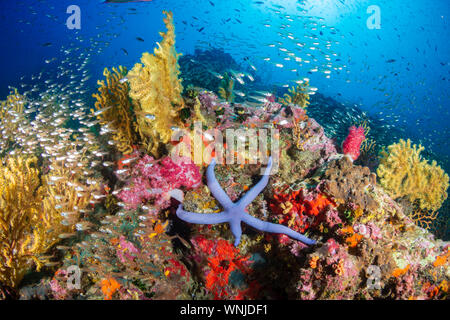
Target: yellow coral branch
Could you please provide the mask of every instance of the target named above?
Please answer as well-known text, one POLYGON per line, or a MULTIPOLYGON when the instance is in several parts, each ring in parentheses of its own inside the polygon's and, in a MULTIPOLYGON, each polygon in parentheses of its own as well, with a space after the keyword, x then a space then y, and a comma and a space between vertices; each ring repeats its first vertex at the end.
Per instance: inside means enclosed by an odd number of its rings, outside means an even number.
POLYGON ((421 158, 420 152, 424 150, 423 146, 411 145, 409 138, 407 141, 401 140, 397 143, 390 145, 387 152, 383 149, 377 173, 381 184, 390 195, 394 198, 406 197, 412 203, 417 202, 421 210, 428 210, 437 211, 441 206, 447 197, 447 189, 449 185, 449 177, 439 165, 434 160, 430 165, 427 160, 421 158))
POLYGON ((119 65, 119 69, 113 68, 111 73, 106 67, 103 73, 106 79, 106 85, 104 81, 98 81, 99 88, 98 89, 99 93, 93 94, 93 97, 97 100, 95 104, 96 110, 91 110, 91 112, 97 115, 101 125, 110 127, 112 132, 112 137, 116 144, 119 151, 127 155, 132 152, 136 137, 132 116, 131 103, 128 97, 129 88, 127 82, 121 80, 126 76, 127 69, 119 65))
POLYGON ((133 100, 137 117, 137 129, 148 151, 157 156, 159 143, 169 143, 172 133, 172 126, 180 126, 180 121, 178 111, 182 109, 184 103, 181 94, 183 89, 181 83, 178 61, 179 54, 175 51, 175 31, 172 12, 163 11, 166 16, 163 20, 167 28, 167 33, 160 33, 163 39, 154 50, 153 56, 147 52, 142 55, 141 63, 136 64, 128 74, 130 86, 130 96, 133 100))

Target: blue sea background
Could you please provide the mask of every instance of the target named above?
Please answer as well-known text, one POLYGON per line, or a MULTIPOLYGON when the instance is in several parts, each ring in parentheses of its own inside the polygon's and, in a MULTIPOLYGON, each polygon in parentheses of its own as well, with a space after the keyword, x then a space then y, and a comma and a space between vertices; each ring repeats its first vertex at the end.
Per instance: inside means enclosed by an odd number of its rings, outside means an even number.
MULTIPOLYGON (((277 1, 211 0, 181 1, 155 0, 148 2, 110 4, 94 0, 28 1, 0 1, 1 50, 0 55, 0 99, 4 99, 9 91, 8 86, 20 88, 22 83, 42 82, 48 78, 56 81, 57 67, 62 59, 77 59, 79 52, 90 53, 88 66, 91 77, 88 82, 91 91, 86 93, 87 99, 96 91, 96 80, 102 78, 103 68, 121 65, 131 69, 145 51, 153 52, 156 42, 162 40, 158 32, 165 31, 162 10, 173 11, 176 30, 176 46, 178 53, 191 54, 197 49, 220 48, 244 65, 252 64, 258 71, 253 72, 267 85, 293 85, 295 80, 308 76, 311 85, 318 88, 318 92, 345 105, 355 106, 379 121, 388 135, 394 127, 397 131, 390 141, 376 141, 381 145, 408 138, 415 143, 420 143, 426 148, 425 157, 436 160, 448 174, 450 170, 450 104, 449 100, 450 62, 450 34, 449 27, 450 5, 448 0, 402 0, 368 1, 344 0, 277 1), (81 30, 69 30, 65 23, 70 15, 66 11, 71 4, 81 8, 81 30), (319 72, 307 73, 314 65, 285 60, 286 56, 280 47, 305 60, 308 52, 318 59, 319 72), (369 29, 366 24, 371 14, 366 12, 371 4, 380 7, 381 29, 369 29), (61 48, 80 48, 73 56, 65 54, 61 48), (331 63, 329 79, 323 72, 327 63, 331 63), (42 78, 32 80, 30 76, 41 74, 42 78), (306 42, 303 47, 296 45, 299 41, 306 42), (283 68, 276 67, 276 63, 284 64, 283 68)), ((325 107, 320 112, 327 113, 332 112, 325 107)))

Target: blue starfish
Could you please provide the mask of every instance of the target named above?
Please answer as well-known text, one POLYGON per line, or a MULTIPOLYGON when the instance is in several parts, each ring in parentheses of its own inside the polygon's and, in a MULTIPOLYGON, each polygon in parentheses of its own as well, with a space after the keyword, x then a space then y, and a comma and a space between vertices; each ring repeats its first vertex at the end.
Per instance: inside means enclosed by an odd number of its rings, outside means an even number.
POLYGON ((216 163, 214 158, 207 169, 207 184, 212 194, 224 209, 221 213, 206 214, 194 213, 182 210, 182 204, 180 204, 176 212, 177 216, 186 222, 198 224, 210 224, 229 223, 232 232, 235 238, 234 246, 238 246, 240 242, 242 232, 241 227, 241 221, 254 228, 263 232, 280 233, 285 234, 292 238, 300 241, 311 246, 317 242, 306 237, 283 225, 266 222, 256 218, 245 212, 247 207, 261 192, 267 184, 269 178, 269 174, 272 167, 272 158, 270 157, 267 167, 261 180, 252 188, 238 201, 233 203, 226 193, 220 186, 215 176, 214 169, 216 163))

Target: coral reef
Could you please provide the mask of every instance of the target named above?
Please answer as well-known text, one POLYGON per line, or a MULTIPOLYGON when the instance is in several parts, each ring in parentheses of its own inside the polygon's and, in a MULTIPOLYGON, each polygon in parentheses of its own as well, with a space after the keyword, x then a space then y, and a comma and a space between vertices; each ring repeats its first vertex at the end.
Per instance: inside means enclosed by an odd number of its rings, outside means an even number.
POLYGON ((170 157, 165 157, 158 162, 148 155, 144 155, 137 163, 135 167, 133 168, 129 182, 117 196, 126 204, 127 208, 135 209, 139 205, 145 203, 151 199, 157 205, 162 208, 169 206, 170 202, 171 193, 182 187, 189 188, 197 188, 201 183, 201 175, 196 165, 186 158, 179 163, 175 163, 170 157))
POLYGON ((242 233, 241 226, 241 221, 258 230, 268 232, 285 234, 306 244, 313 245, 314 241, 284 226, 267 222, 257 219, 252 216, 245 213, 246 207, 260 194, 267 184, 272 166, 272 158, 269 158, 268 165, 261 180, 253 187, 238 201, 233 203, 225 192, 218 183, 214 173, 215 159, 213 159, 208 167, 207 172, 208 186, 211 192, 224 209, 223 212, 212 214, 202 214, 183 211, 180 205, 176 212, 178 217, 183 220, 191 223, 204 224, 216 224, 225 222, 229 224, 235 238, 234 246, 238 246, 240 242, 242 233))
POLYGON ((128 97, 128 83, 124 80, 127 72, 126 68, 119 66, 119 69, 113 68, 112 72, 105 68, 103 74, 106 79, 106 85, 104 80, 98 82, 99 87, 98 89, 99 93, 92 94, 96 98, 95 107, 97 109, 91 111, 100 121, 101 128, 102 132, 111 133, 113 140, 116 142, 117 150, 124 154, 130 154, 133 150, 133 146, 136 142, 136 134, 134 125, 130 99, 128 97))
POLYGON ((243 78, 254 81, 253 75, 234 64, 232 58, 221 51, 198 51, 183 62, 189 81, 181 85, 172 14, 165 12, 166 32, 152 55, 147 52, 127 75, 124 68, 104 70, 105 80, 100 81, 94 109, 84 99, 49 81, 49 90, 40 94, 11 92, 0 108, 1 141, 0 148, 0 299, 92 299, 96 300, 211 299, 448 299, 450 245, 436 236, 448 232, 448 221, 437 210, 447 196, 448 177, 435 162, 430 163, 419 156, 422 149, 402 140, 383 153, 378 170, 379 184, 373 171, 375 147, 367 135, 380 129, 364 115, 355 118, 348 110, 318 94, 310 97, 307 81, 277 101, 276 90, 255 88, 264 84, 244 83, 243 78), (216 166, 210 157, 220 158, 218 141, 236 162, 216 166), (201 158, 188 149, 196 133, 201 158), (185 141, 169 141, 176 129, 183 129, 185 141), (336 141, 342 141, 351 127, 340 154, 336 141), (176 157, 175 150, 185 148, 184 157, 176 157), (251 150, 253 136, 261 145, 251 150), (324 128, 325 118, 337 123, 324 128), (215 130, 225 133, 215 141, 215 130), (442 230, 433 234, 439 220, 442 230), (246 148, 235 150, 235 142, 246 148), (219 88, 219 79, 228 87, 219 88), (231 233, 235 236, 234 243, 229 241, 231 233), (224 58, 216 64, 214 57, 224 58))
POLYGON ((408 139, 407 141, 401 140, 397 143, 390 145, 387 151, 383 151, 377 173, 380 183, 391 196, 395 199, 405 197, 412 203, 417 202, 419 209, 438 210, 447 197, 447 191, 449 184, 449 177, 434 160, 430 165, 427 160, 422 158, 420 154, 424 147, 415 145, 411 146, 411 141, 408 139))
POLYGON ((133 104, 137 118, 137 129, 141 137, 143 143, 147 150, 157 157, 160 154, 158 150, 160 143, 165 144, 169 142, 173 131, 171 127, 180 125, 180 121, 178 112, 182 109, 184 103, 181 94, 183 90, 181 83, 178 61, 179 54, 175 51, 175 30, 173 22, 173 16, 171 12, 163 12, 167 16, 163 19, 167 29, 165 33, 161 32, 162 40, 154 50, 154 54, 144 53, 141 59, 141 63, 137 63, 127 75, 130 86, 130 96, 133 100, 133 104))

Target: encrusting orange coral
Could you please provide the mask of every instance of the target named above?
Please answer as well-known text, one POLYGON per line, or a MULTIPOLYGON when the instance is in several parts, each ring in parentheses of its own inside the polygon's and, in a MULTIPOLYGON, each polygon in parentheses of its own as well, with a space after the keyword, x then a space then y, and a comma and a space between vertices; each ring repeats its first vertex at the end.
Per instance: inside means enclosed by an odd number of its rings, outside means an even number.
POLYGON ((101 282, 101 289, 104 295, 104 299, 107 300, 111 300, 113 295, 121 286, 114 278, 109 278, 107 279, 103 279, 101 282))
POLYGON ((404 268, 403 269, 399 268, 395 269, 392 273, 392 276, 397 277, 399 277, 405 274, 409 270, 410 266, 409 264, 404 268))
POLYGON ((363 237, 363 236, 355 232, 352 226, 348 226, 341 229, 341 232, 345 234, 349 234, 349 236, 347 236, 345 240, 349 247, 354 248, 352 247, 356 247, 363 237))
POLYGON ((436 257, 436 259, 433 264, 434 267, 437 267, 445 265, 447 263, 450 256, 450 250, 447 250, 447 252, 443 254, 436 257))

